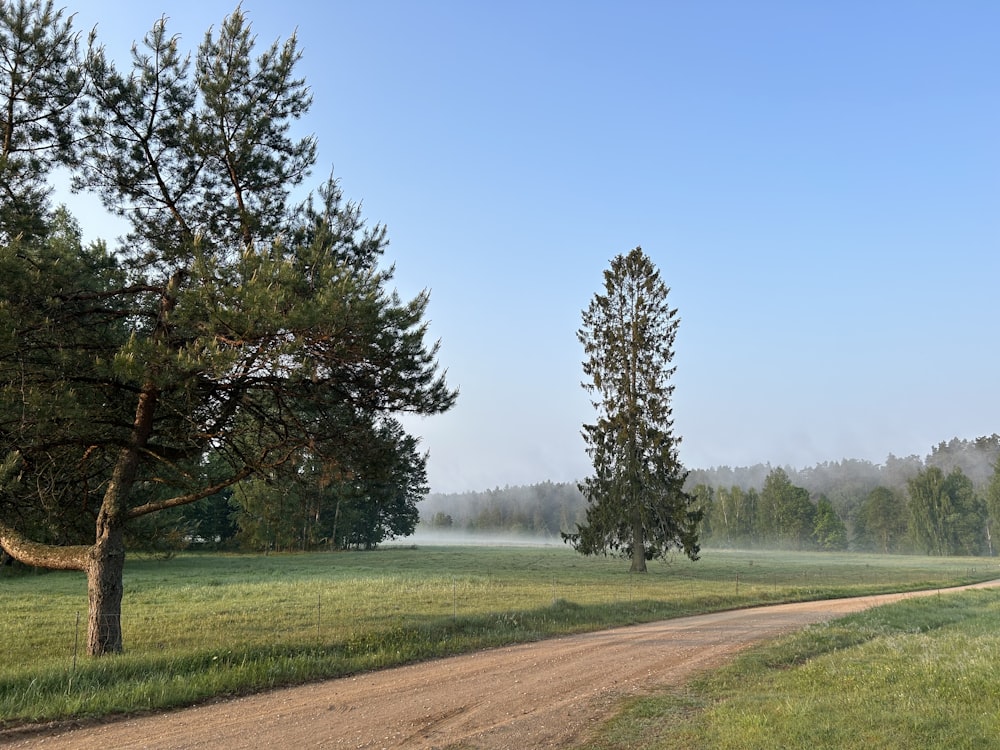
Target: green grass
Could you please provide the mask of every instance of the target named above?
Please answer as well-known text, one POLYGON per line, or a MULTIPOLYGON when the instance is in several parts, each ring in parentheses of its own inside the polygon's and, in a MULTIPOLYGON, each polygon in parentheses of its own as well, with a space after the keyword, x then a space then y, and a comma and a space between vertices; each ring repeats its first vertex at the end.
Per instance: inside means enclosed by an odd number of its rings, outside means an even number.
POLYGON ((991 560, 827 554, 706 551, 699 563, 680 558, 668 564, 654 564, 648 576, 631 576, 621 559, 584 558, 565 548, 398 547, 370 553, 253 556, 184 554, 167 561, 131 557, 126 565, 123 622, 126 653, 94 660, 80 655, 86 622, 86 584, 82 574, 52 573, 0 578, 0 729, 41 721, 104 716, 185 705, 218 696, 233 695, 494 646, 619 625, 763 603, 953 585, 996 577, 998 566, 991 560))
POLYGON ((1000 595, 993 591, 976 591, 917 599, 873 609, 812 628, 749 651, 731 664, 670 693, 632 700, 586 750, 704 750, 798 748, 841 750, 983 749, 1000 747, 1000 629, 1000 595))

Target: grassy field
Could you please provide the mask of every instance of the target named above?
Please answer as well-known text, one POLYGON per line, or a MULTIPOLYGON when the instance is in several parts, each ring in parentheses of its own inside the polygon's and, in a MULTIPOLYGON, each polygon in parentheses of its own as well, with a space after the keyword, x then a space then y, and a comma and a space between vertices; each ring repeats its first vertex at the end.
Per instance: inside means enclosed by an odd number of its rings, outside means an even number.
POLYGON ((124 713, 189 704, 214 696, 239 694, 487 647, 624 624, 763 603, 944 586, 989 579, 1000 575, 995 561, 982 559, 760 552, 706 551, 702 560, 654 564, 648 576, 630 576, 622 559, 584 558, 562 546, 546 547, 399 547, 368 553, 256 556, 184 554, 169 560, 130 558, 126 568, 123 619, 126 654, 95 660, 80 655, 86 619, 86 583, 80 574, 49 573, 0 578, 0 728, 46 720, 124 713))
POLYGON ((813 750, 904 750, 921 749, 978 750, 1000 747, 1000 629, 1000 596, 992 592, 971 592, 919 599, 874 609, 804 631, 757 648, 741 656, 733 663, 671 693, 631 701, 586 750, 770 750, 774 748, 809 748, 813 750))

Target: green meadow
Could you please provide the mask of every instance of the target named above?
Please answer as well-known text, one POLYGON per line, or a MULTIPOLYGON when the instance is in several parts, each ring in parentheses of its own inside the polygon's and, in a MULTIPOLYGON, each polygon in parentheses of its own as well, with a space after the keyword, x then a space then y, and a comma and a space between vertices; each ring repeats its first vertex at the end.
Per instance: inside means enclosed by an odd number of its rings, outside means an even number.
POLYGON ((776 748, 808 748, 812 750, 981 750, 1000 747, 1000 596, 994 591, 971 591, 911 600, 871 609, 758 646, 738 657, 733 663, 672 691, 629 701, 584 750, 772 750, 776 748))
POLYGON ((86 718, 161 709, 485 648, 631 623, 767 603, 949 586, 996 578, 1000 572, 994 559, 706 550, 698 563, 682 558, 653 565, 645 577, 627 574, 628 562, 615 558, 586 558, 555 544, 550 547, 391 547, 374 552, 271 555, 182 554, 167 560, 131 556, 126 565, 123 611, 125 654, 92 660, 82 655, 86 623, 86 582, 81 574, 52 572, 0 577, 0 728, 35 722, 86 718))

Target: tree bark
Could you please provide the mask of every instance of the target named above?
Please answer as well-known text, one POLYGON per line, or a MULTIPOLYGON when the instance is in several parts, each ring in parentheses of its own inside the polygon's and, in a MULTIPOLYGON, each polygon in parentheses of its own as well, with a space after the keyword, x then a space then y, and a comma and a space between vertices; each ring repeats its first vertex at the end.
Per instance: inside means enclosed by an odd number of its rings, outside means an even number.
POLYGON ((119 524, 106 524, 95 545, 62 547, 33 542, 12 528, 0 523, 0 542, 10 555, 24 564, 50 569, 85 571, 88 579, 89 608, 87 654, 94 655, 122 652, 121 614, 121 602, 123 589, 122 576, 124 564, 123 527, 119 524))
POLYGON ((26 565, 55 570, 86 570, 86 559, 90 550, 90 546, 57 546, 33 542, 13 528, 0 521, 0 544, 11 557, 26 565))
POLYGON ((88 553, 87 566, 89 609, 87 651, 88 655, 97 656, 123 652, 123 641, 121 623, 121 608, 123 592, 123 576, 125 553, 122 524, 110 523, 103 529, 100 537, 88 553))
POLYGON ((87 557, 89 609, 87 655, 97 656, 122 652, 121 610, 125 551, 124 540, 124 527, 129 517, 127 500, 135 484, 140 462, 140 453, 147 445, 152 428, 159 392, 155 385, 150 381, 145 384, 138 401, 131 444, 122 449, 105 493, 96 523, 96 540, 87 557))
POLYGON ((631 521, 632 523, 632 548, 630 573, 646 573, 647 569, 645 551, 644 530, 640 511, 637 508, 633 513, 631 521))

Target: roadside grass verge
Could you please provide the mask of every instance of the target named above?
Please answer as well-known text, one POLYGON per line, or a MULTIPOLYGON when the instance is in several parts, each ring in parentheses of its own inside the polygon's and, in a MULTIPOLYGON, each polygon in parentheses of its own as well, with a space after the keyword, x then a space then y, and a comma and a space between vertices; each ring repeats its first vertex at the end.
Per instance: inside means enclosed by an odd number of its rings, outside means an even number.
POLYGON ((696 564, 683 558, 652 566, 647 576, 628 575, 626 562, 613 558, 584 558, 561 546, 549 547, 393 547, 370 553, 327 553, 264 556, 184 554, 168 561, 130 557, 126 567, 123 624, 126 653, 92 660, 81 654, 86 624, 86 582, 81 574, 49 573, 0 578, 0 730, 38 722, 91 718, 156 710, 486 648, 626 624, 766 603, 951 586, 1000 576, 996 561, 984 559, 729 551, 706 551, 696 564))
POLYGON ((806 747, 812 750, 911 750, 915 748, 983 749, 1000 747, 1000 628, 1000 596, 994 591, 971 591, 909 600, 872 609, 808 629, 748 651, 731 664, 665 694, 631 700, 585 750, 745 750, 806 747))

